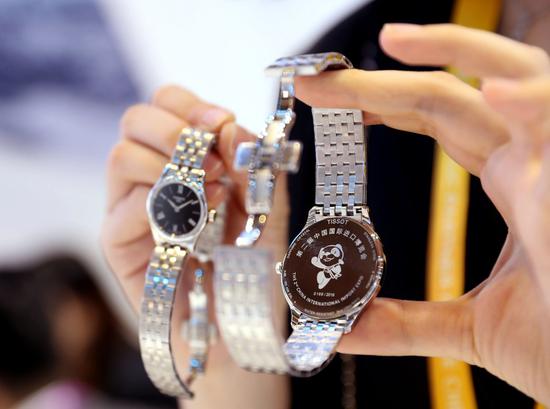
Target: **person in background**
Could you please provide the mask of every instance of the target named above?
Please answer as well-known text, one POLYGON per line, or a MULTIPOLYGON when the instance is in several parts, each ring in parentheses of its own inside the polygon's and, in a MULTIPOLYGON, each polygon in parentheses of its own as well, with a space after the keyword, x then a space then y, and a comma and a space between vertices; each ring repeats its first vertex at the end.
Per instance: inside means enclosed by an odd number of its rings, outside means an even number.
MULTIPOLYGON (((76 258, 60 255, 43 261, 33 266, 0 269, 0 327, 2 331, 2 347, 0 351, 0 409, 43 409, 47 408, 66 409, 104 409, 135 408, 128 400, 120 399, 124 393, 119 387, 123 380, 113 380, 112 376, 127 376, 126 380, 135 380, 135 374, 123 372, 116 368, 132 352, 120 335, 120 327, 100 291, 87 270, 76 258)), ((136 368, 138 373, 145 377, 143 368, 136 368)), ((151 391, 152 386, 144 383, 145 388, 151 391)))

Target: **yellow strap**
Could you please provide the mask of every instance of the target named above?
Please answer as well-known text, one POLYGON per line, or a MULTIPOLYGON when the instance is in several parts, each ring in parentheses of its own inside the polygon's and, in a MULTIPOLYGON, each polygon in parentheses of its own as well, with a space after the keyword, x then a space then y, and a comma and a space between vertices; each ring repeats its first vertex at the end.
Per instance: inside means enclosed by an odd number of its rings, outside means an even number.
MULTIPOLYGON (((428 247, 427 282, 427 298, 431 301, 445 301, 461 296, 464 291, 464 265, 469 192, 469 174, 449 157, 437 146, 435 151, 428 247)), ((445 358, 430 358, 428 362, 429 378, 432 405, 432 409, 477 409, 476 399, 470 367, 463 362, 445 358)), ((456 0, 452 21, 457 24, 492 31, 496 29, 500 13, 500 0, 456 0)), ((473 79, 462 78, 467 82, 475 86, 477 85, 473 79)), ((458 75, 454 69, 448 69, 458 75)))

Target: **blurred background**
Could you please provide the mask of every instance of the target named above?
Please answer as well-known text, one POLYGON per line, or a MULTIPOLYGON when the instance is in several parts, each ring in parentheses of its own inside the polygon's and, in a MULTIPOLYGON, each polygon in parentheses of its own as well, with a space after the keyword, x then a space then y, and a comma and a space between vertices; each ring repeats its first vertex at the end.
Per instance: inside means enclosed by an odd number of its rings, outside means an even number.
POLYGON ((203 98, 234 110, 240 123, 257 132, 275 104, 275 83, 263 76, 263 68, 278 57, 297 53, 307 48, 322 33, 368 0, 164 0, 160 2, 141 0, 0 0, 0 328, 7 346, 0 351, 0 409, 10 407, 3 399, 7 392, 27 400, 25 408, 43 407, 70 408, 174 407, 174 402, 157 394, 145 376, 136 348, 135 319, 101 255, 98 238, 103 214, 105 189, 104 168, 109 149, 118 139, 118 120, 128 105, 149 100, 156 87, 166 83, 177 83, 191 89, 203 98), (83 402, 95 402, 86 407, 83 402))

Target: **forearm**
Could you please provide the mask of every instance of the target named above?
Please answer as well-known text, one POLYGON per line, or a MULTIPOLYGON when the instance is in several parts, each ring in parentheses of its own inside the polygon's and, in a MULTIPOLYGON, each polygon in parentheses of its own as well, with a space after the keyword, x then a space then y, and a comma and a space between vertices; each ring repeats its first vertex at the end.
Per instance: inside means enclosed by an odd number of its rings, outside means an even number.
POLYGON ((212 409, 217 408, 234 409, 287 409, 289 405, 290 386, 288 376, 261 374, 249 372, 238 367, 229 357, 224 347, 220 346, 212 353, 211 358, 214 365, 208 369, 207 375, 197 380, 193 386, 196 396, 193 400, 180 400, 180 408, 191 409, 212 409))

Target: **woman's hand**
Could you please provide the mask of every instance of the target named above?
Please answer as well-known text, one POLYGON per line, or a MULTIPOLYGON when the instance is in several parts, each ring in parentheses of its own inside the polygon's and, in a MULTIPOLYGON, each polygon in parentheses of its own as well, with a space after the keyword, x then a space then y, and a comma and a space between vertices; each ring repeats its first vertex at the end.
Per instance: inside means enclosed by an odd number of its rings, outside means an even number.
MULTIPOLYGON (((147 195, 169 161, 182 129, 187 125, 219 133, 217 144, 205 159, 206 182, 205 189, 209 208, 214 208, 227 199, 227 211, 225 243, 232 243, 245 225, 244 195, 247 185, 247 172, 235 173, 232 165, 236 147, 240 143, 254 137, 234 123, 234 116, 228 111, 203 102, 190 92, 176 86, 166 86, 157 92, 151 104, 136 105, 127 110, 121 121, 121 141, 112 149, 107 168, 108 190, 108 203, 101 238, 104 253, 111 267, 117 276, 134 309, 138 312, 144 288, 145 272, 154 246, 145 206, 147 195), (228 187, 221 182, 222 175, 227 175, 232 183, 228 187)), ((208 376, 198 379, 193 387, 197 397, 191 402, 186 402, 186 407, 255 408, 259 407, 286 408, 288 389, 286 378, 274 375, 256 376, 237 367, 230 358, 221 340, 211 350, 208 363, 208 376), (264 396, 268 393, 278 397, 265 401, 264 396)), ((268 245, 279 258, 287 245, 288 201, 285 176, 280 176, 277 183, 274 207, 259 245, 268 245)), ((173 325, 182 322, 187 315, 187 293, 192 285, 192 270, 198 265, 190 259, 186 264, 177 294, 173 325)), ((185 373, 188 361, 187 346, 178 335, 180 331, 177 326, 173 331, 173 345, 180 372, 185 373)), ((282 313, 287 310, 282 295, 278 301, 282 313)))
POLYGON ((451 65, 465 74, 481 78, 484 84, 480 92, 448 74, 440 72, 358 71, 342 71, 297 80, 297 96, 311 105, 361 108, 367 124, 385 124, 395 128, 426 134, 436 139, 451 157, 473 174, 480 175, 485 189, 505 219, 510 229, 509 236, 489 278, 473 290, 456 300, 439 303, 376 299, 360 319, 354 331, 345 337, 340 346, 342 352, 364 354, 441 356, 455 358, 484 367, 536 399, 550 405, 550 61, 547 54, 540 49, 514 42, 494 34, 452 25, 417 26, 387 25, 381 34, 380 43, 388 54, 406 63, 437 66, 451 65))

